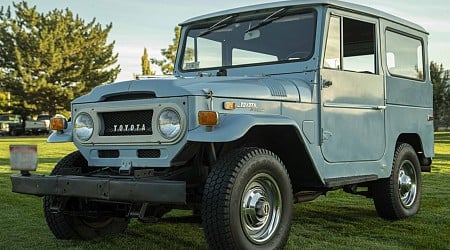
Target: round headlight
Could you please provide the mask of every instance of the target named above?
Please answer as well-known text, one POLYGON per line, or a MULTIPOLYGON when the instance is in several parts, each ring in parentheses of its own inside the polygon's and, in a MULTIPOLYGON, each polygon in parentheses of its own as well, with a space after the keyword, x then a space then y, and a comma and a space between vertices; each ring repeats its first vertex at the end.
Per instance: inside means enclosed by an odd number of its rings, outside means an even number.
POLYGON ((175 110, 171 109, 165 109, 160 113, 158 121, 159 129, 159 130, 163 136, 167 139, 173 139, 179 135, 181 131, 181 120, 180 116, 175 110))
POLYGON ((93 133, 94 125, 92 117, 89 114, 85 113, 81 113, 76 117, 74 127, 75 133, 80 140, 85 141, 89 140, 93 133))

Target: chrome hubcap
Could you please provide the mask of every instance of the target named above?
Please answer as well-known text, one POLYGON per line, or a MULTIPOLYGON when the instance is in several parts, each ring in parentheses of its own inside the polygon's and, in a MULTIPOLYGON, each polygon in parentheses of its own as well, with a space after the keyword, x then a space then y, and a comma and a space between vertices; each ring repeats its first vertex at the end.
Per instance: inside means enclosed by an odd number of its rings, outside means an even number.
POLYGON ((406 208, 411 207, 414 203, 417 193, 417 178, 415 169, 413 163, 409 161, 404 161, 400 167, 399 172, 398 181, 398 185, 399 193, 402 205, 406 208))
POLYGON ((281 211, 282 207, 281 194, 277 184, 273 178, 270 175, 262 173, 253 177, 246 186, 242 196, 240 209, 242 229, 249 240, 257 244, 263 243, 271 238, 278 226, 281 218, 281 211))

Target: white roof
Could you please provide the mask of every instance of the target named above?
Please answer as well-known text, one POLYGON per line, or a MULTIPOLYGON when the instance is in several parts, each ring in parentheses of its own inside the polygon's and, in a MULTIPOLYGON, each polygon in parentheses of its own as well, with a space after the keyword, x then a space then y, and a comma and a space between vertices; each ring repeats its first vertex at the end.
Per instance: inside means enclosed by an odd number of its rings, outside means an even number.
POLYGON ((248 12, 263 9, 279 8, 283 7, 296 6, 310 6, 325 5, 332 6, 336 8, 355 11, 361 13, 367 14, 373 16, 383 18, 412 28, 422 32, 427 33, 424 28, 416 24, 406 20, 373 8, 351 3, 341 1, 337 0, 291 0, 287 1, 281 1, 277 2, 254 5, 243 7, 220 11, 196 17, 189 19, 179 25, 182 26, 195 22, 202 20, 213 18, 221 16, 226 16, 243 12, 248 12))

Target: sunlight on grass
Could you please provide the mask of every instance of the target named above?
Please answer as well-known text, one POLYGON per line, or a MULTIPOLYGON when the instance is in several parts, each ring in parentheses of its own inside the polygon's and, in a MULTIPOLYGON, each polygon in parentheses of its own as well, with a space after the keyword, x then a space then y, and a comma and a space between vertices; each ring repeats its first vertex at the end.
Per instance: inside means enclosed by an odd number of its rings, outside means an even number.
POLYGON ((433 173, 450 173, 450 132, 437 132, 435 135, 435 153, 436 157, 433 160, 433 167, 432 169, 433 173))

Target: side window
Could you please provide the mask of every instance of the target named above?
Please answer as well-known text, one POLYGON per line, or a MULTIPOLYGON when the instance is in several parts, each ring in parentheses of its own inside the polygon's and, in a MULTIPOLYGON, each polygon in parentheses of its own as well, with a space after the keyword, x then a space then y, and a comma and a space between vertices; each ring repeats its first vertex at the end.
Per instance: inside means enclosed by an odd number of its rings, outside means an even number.
POLYGON ((343 25, 343 63, 343 69, 345 70, 369 73, 375 73, 375 24, 352 19, 344 18, 343 25))
POLYGON ((393 75, 420 80, 424 80, 423 67, 423 49, 422 42, 418 39, 410 37, 388 30, 386 33, 386 51, 387 65, 389 72, 393 75))
POLYGON ((341 69, 341 46, 340 39, 341 41, 340 17, 332 16, 330 20, 327 38, 326 45, 324 61, 324 67, 328 68, 337 69, 341 69))
POLYGON ((330 21, 324 60, 324 68, 341 69, 346 71, 350 71, 368 73, 376 73, 376 53, 375 30, 375 24, 348 18, 344 18, 333 16, 330 21))

